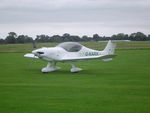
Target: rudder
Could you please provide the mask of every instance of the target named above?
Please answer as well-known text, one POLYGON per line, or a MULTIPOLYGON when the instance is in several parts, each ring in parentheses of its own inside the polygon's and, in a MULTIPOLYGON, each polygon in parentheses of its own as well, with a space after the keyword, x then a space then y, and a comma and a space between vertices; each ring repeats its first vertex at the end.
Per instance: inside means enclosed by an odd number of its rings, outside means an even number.
POLYGON ((116 43, 111 41, 112 40, 109 40, 104 50, 103 51, 108 53, 106 54, 114 54, 116 46, 116 43))

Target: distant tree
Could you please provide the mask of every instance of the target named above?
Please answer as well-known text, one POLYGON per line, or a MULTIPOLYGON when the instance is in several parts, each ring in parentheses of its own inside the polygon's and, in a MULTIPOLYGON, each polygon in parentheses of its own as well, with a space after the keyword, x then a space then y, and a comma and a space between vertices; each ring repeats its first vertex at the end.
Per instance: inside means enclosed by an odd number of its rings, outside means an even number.
POLYGON ((37 42, 54 42, 52 41, 51 41, 49 36, 43 34, 41 35, 37 35, 37 38, 34 40, 37 42))
POLYGON ((17 36, 18 35, 14 32, 9 32, 8 35, 13 37, 16 38, 17 36))
POLYGON ((94 34, 93 36, 93 40, 98 41, 100 40, 100 38, 98 34, 94 34))
POLYGON ((124 40, 129 40, 129 37, 127 33, 126 35, 125 33, 123 41, 124 40))
POLYGON ((69 41, 72 41, 77 42, 81 41, 81 38, 78 36, 74 36, 76 35, 72 36, 74 35, 70 36, 69 41))
POLYGON ((69 37, 70 39, 70 34, 66 33, 64 35, 63 33, 62 40, 65 41, 69 41, 70 40, 69 37))
POLYGON ((120 33, 116 35, 112 35, 111 38, 113 40, 128 40, 128 35, 123 33, 120 33))
POLYGON ((117 40, 117 36, 116 35, 112 35, 111 38, 113 40, 117 40))
POLYGON ((25 43, 29 43, 33 41, 33 38, 26 35, 25 38, 25 43))
POLYGON ((34 40, 30 37, 26 35, 19 35, 16 39, 16 43, 29 43, 33 41, 34 40))
POLYGON ((11 44, 16 43, 16 39, 15 38, 11 36, 7 36, 5 40, 6 40, 6 43, 10 43, 11 44))
MULTIPOLYGON (((93 41, 110 40, 132 40, 141 41, 150 40, 150 33, 147 37, 144 33, 140 32, 136 32, 138 33, 133 33, 130 35, 122 33, 116 34, 117 35, 113 35, 110 37, 102 36, 102 37, 97 34, 94 34, 93 37, 89 37, 85 35, 81 37, 75 35, 71 35, 67 33, 63 34, 62 36, 56 35, 50 36, 42 34, 41 35, 37 35, 35 41, 38 42, 44 43, 45 42, 54 42, 73 41, 77 42, 82 41, 86 42, 89 41, 93 41)), ((6 40, 0 39, 0 44, 5 43, 12 43, 10 44, 17 43, 26 43, 33 42, 33 41, 32 37, 30 37, 26 35, 19 35, 17 38, 17 34, 14 32, 9 32, 7 37, 4 39, 6 40)))
POLYGON ((111 37, 109 37, 103 36, 102 39, 105 40, 112 40, 111 37))
POLYGON ((39 34, 38 36, 37 34, 36 37, 35 41, 38 42, 39 42, 40 38, 39 34))
POLYGON ((147 38, 149 41, 150 39, 150 33, 147 38))
POLYGON ((83 37, 82 35, 81 41, 88 42, 86 41, 90 41, 90 38, 88 36, 84 35, 83 37))
POLYGON ((136 40, 136 33, 132 33, 130 36, 130 40, 136 40))
POLYGON ((25 43, 25 36, 24 35, 20 35, 16 38, 16 42, 19 43, 25 43))
POLYGON ((135 33, 132 33, 130 36, 131 41, 132 40, 139 41, 143 41, 147 40, 147 36, 143 33, 139 32, 135 33))
POLYGON ((55 38, 57 37, 53 36, 51 37, 49 37, 49 42, 55 42, 55 38))
POLYGON ((9 32, 8 35, 5 40, 7 44, 8 43, 12 43, 10 44, 16 43, 16 39, 17 35, 15 32, 9 32))
POLYGON ((120 33, 116 35, 117 40, 124 40, 125 35, 123 34, 125 33, 120 33))
POLYGON ((53 36, 49 38, 53 39, 54 42, 62 42, 62 40, 61 36, 57 35, 53 35, 53 36))
POLYGON ((0 44, 4 44, 5 42, 5 40, 4 39, 0 39, 0 44))

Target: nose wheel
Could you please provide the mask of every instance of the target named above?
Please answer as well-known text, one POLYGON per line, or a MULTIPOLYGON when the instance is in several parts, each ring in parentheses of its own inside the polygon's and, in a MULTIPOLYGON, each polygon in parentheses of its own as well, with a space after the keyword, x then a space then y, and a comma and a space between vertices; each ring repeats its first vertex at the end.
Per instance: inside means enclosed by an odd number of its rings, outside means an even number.
POLYGON ((56 66, 56 62, 54 62, 54 66, 51 66, 52 62, 48 62, 47 66, 41 69, 43 70, 40 70, 44 73, 55 71, 61 69, 61 68, 56 66))

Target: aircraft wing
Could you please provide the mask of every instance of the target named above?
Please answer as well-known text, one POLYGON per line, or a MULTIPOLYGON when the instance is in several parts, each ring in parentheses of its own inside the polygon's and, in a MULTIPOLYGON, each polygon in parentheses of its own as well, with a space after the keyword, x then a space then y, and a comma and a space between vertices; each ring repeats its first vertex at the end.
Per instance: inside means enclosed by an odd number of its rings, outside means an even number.
POLYGON ((69 61, 78 60, 82 60, 95 59, 105 59, 112 58, 116 56, 118 56, 113 54, 111 55, 104 55, 96 56, 92 56, 78 57, 64 57, 60 60, 65 61, 69 61))
POLYGON ((39 58, 33 54, 29 53, 28 53, 24 55, 24 57, 31 58, 39 58))

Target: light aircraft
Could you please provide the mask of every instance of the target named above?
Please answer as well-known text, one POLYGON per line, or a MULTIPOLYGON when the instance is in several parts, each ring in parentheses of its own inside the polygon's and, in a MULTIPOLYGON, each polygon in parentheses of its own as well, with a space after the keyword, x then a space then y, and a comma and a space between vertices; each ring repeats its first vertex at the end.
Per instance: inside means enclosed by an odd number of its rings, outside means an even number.
POLYGON ((70 63, 72 67, 70 71, 73 72, 78 72, 82 70, 81 68, 75 67, 75 65, 71 62, 81 60, 96 59, 100 59, 104 61, 108 61, 112 60, 112 58, 116 56, 114 53, 116 45, 116 41, 110 40, 109 40, 104 50, 100 51, 91 49, 84 46, 76 42, 64 42, 59 44, 55 47, 43 47, 32 51, 32 53, 28 53, 24 55, 24 57, 35 58, 43 60, 48 61, 48 63, 46 67, 42 68, 41 72, 42 71, 44 73, 54 71, 61 69, 61 68, 56 66, 56 63, 59 62, 70 62, 70 63), (52 67, 51 65, 53 61, 54 63, 54 65, 52 67))

